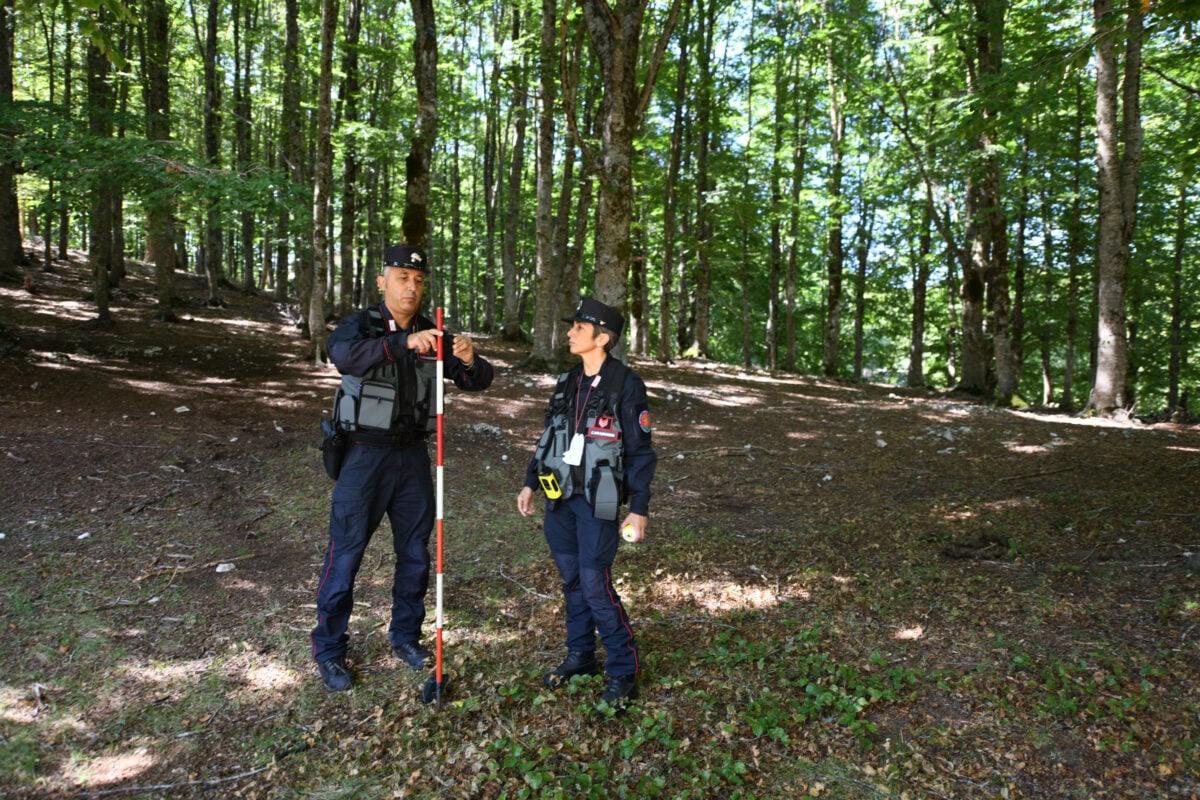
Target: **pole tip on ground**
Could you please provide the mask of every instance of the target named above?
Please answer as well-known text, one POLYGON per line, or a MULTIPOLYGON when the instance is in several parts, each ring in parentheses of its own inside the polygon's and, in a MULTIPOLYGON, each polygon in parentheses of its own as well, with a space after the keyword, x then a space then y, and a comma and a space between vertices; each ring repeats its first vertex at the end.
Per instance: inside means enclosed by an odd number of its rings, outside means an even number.
POLYGON ((431 677, 425 684, 422 693, 422 699, 425 704, 434 704, 436 708, 441 708, 448 680, 445 677, 440 683, 435 677, 431 677))

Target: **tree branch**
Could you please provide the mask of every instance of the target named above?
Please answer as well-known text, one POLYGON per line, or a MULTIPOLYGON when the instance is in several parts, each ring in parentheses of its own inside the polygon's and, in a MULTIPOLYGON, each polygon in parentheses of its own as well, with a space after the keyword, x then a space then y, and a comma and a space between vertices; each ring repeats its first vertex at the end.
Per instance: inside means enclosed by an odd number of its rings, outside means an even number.
POLYGON ((1143 62, 1143 68, 1161 78, 1168 83, 1192 95, 1200 95, 1200 87, 1190 86, 1179 81, 1169 76, 1157 68, 1146 62, 1143 62))
POLYGON ((653 93, 653 88, 656 84, 657 74, 664 58, 666 49, 673 32, 681 6, 680 0, 673 0, 668 16, 655 48, 645 79, 643 88, 636 111, 637 125, 640 126, 653 93))

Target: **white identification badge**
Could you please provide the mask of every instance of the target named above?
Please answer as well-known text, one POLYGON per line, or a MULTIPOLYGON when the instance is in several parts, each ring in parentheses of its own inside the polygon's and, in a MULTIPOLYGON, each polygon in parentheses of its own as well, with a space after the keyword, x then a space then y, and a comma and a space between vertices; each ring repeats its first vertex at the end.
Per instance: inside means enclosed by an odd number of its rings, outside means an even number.
POLYGON ((563 457, 563 462, 571 466, 579 466, 582 462, 584 443, 584 438, 582 434, 576 433, 572 438, 569 446, 563 457))

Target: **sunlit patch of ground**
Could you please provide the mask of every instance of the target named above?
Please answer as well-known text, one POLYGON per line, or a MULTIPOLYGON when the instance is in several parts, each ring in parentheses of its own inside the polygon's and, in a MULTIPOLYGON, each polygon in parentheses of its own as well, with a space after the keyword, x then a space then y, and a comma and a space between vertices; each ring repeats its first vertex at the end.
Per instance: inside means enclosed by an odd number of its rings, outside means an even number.
POLYGON ((158 759, 144 747, 137 747, 126 751, 77 760, 67 765, 64 770, 64 777, 72 783, 90 787, 102 787, 135 780, 158 763, 158 759))
POLYGON ((810 595, 806 589, 790 585, 778 587, 746 584, 731 580, 709 580, 705 579, 665 577, 657 580, 654 587, 655 594, 673 602, 693 605, 714 614, 728 613, 732 611, 765 609, 772 608, 789 599, 807 600, 810 595))

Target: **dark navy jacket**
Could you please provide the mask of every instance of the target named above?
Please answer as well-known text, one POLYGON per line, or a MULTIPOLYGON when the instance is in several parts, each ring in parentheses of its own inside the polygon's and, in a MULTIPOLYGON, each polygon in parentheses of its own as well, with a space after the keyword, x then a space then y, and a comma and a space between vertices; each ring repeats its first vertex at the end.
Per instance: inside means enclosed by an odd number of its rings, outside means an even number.
MULTIPOLYGON (((327 345, 330 358, 343 375, 362 375, 374 368, 409 356, 406 344, 408 334, 437 327, 431 320, 418 314, 413 319, 408 328, 379 336, 373 331, 363 331, 361 312, 342 318, 330 336, 327 345)), ((461 361, 452 353, 453 335, 447 332, 444 336, 443 351, 444 357, 443 374, 462 390, 479 391, 489 387, 495 375, 492 365, 476 352, 472 371, 468 372, 461 361)), ((387 330, 397 326, 389 310, 382 302, 378 307, 387 330)))

